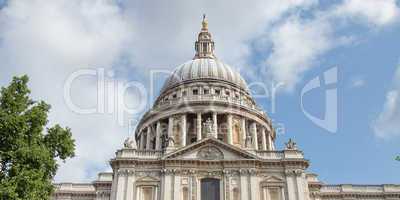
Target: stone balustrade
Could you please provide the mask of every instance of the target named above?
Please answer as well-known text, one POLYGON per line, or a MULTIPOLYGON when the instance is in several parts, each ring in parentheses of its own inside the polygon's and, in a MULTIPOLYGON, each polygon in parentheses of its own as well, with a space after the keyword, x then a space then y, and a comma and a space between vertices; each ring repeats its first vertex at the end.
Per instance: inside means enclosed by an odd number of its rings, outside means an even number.
MULTIPOLYGON (((126 149, 121 149, 116 152, 117 159, 118 158, 130 158, 151 159, 157 159, 162 157, 164 153, 163 151, 150 150, 146 150, 126 149)), ((285 157, 285 151, 256 151, 256 155, 261 158, 264 159, 277 159, 277 160, 286 158, 285 157)))
POLYGON ((156 111, 160 109, 163 109, 170 106, 181 104, 185 102, 186 103, 200 101, 210 101, 228 104, 231 104, 237 106, 243 106, 249 109, 266 114, 262 110, 255 105, 244 100, 233 97, 226 96, 220 95, 192 95, 194 96, 190 96, 173 99, 169 99, 168 101, 159 102, 153 109, 152 111, 156 111))
POLYGON ((266 159, 282 159, 286 156, 284 156, 284 152, 282 151, 257 151, 256 154, 258 156, 261 158, 266 159))
POLYGON ((57 189, 57 191, 64 191, 75 192, 73 191, 79 192, 83 192, 81 191, 88 192, 94 192, 95 190, 93 184, 84 184, 78 183, 80 184, 74 183, 61 183, 59 184, 54 184, 54 185, 57 189))
POLYGON ((356 185, 346 184, 344 185, 323 185, 321 189, 322 194, 323 193, 337 193, 341 192, 346 193, 377 193, 388 192, 388 193, 392 192, 396 192, 396 193, 400 192, 400 186, 398 185, 356 185))
POLYGON ((156 159, 160 158, 163 154, 162 151, 150 150, 145 150, 127 149, 121 149, 116 152, 116 157, 119 158, 131 158, 150 159, 156 159))

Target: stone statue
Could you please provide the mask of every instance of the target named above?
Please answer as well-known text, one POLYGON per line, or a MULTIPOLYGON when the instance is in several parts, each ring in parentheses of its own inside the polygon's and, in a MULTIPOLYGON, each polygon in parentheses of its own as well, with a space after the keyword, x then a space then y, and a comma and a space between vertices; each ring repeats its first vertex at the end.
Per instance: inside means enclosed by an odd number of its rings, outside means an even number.
POLYGON ((211 119, 209 117, 206 121, 206 122, 203 123, 203 127, 206 134, 206 136, 212 136, 213 132, 213 123, 211 119))
POLYGON ((136 143, 136 142, 133 138, 129 137, 127 137, 124 142, 124 148, 136 149, 137 148, 136 143))
POLYGON ((175 145, 175 141, 173 137, 169 136, 168 138, 167 136, 167 147, 174 147, 175 145))
POLYGON ((201 159, 208 160, 214 160, 223 159, 223 153, 217 148, 212 146, 208 146, 199 150, 198 154, 197 152, 197 157, 201 159))
POLYGON ((245 141, 245 147, 247 148, 251 148, 252 146, 252 139, 251 135, 247 135, 245 141))
POLYGON ((297 145, 292 139, 288 139, 290 140, 286 143, 285 142, 286 146, 285 150, 297 150, 297 145))

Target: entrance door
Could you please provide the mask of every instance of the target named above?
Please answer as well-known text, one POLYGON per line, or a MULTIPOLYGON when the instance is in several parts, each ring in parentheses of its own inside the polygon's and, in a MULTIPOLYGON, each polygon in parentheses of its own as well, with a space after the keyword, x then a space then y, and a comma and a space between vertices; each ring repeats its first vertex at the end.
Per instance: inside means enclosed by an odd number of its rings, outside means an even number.
POLYGON ((220 179, 206 178, 201 180, 201 200, 220 200, 220 179))

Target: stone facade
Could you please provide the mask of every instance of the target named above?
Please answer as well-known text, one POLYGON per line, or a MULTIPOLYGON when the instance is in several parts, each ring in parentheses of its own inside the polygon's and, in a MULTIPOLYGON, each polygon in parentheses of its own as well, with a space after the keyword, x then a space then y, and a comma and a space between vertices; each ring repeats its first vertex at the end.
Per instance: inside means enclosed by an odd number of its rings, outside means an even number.
POLYGON ((138 125, 133 137, 126 140, 122 149, 116 151, 116 156, 110 161, 113 173, 100 173, 98 179, 92 183, 84 184, 61 183, 56 185, 57 189, 53 197, 54 200, 213 200, 302 200, 359 199, 400 199, 400 185, 327 185, 319 181, 316 175, 306 172, 309 162, 293 141, 289 141, 284 150, 276 150, 275 145, 276 135, 270 119, 256 104, 251 96, 243 78, 229 66, 218 60, 214 53, 214 43, 208 29, 207 21, 203 19, 202 28, 195 45, 196 53, 194 59, 179 66, 167 80, 152 109, 145 113, 138 125))

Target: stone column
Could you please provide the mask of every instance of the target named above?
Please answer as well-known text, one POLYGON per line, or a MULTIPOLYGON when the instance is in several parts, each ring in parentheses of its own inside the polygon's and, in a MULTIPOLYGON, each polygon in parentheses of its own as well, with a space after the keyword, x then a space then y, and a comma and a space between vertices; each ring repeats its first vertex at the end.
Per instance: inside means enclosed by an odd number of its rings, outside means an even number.
POLYGON ((201 124, 202 120, 202 113, 197 113, 197 141, 201 140, 202 138, 202 122, 201 124))
POLYGON ((296 188, 295 183, 296 185, 294 174, 292 171, 288 170, 286 172, 286 182, 287 186, 288 198, 290 200, 297 200, 296 188))
POLYGON ((275 149, 272 138, 271 133, 268 133, 268 137, 267 135, 269 149, 267 149, 272 151, 275 150, 275 149))
POLYGON ((186 120, 186 114, 183 114, 181 117, 181 127, 182 139, 181 144, 182 146, 186 146, 187 135, 186 120))
POLYGON ((147 134, 146 139, 146 149, 149 150, 151 149, 151 126, 148 126, 147 128, 147 132, 146 136, 147 134))
POLYGON ((250 191, 249 191, 251 198, 249 199, 254 200, 259 200, 259 195, 262 191, 259 190, 259 183, 256 173, 255 175, 255 171, 251 171, 253 172, 250 172, 250 176, 249 183, 250 191))
POLYGON ((262 150, 265 150, 263 151, 267 150, 267 141, 266 136, 265 127, 263 127, 261 128, 262 140, 262 150))
POLYGON ((227 116, 227 140, 229 144, 233 144, 232 133, 233 135, 232 124, 232 116, 233 115, 229 114, 227 116))
POLYGON ((245 118, 242 118, 241 121, 242 139, 243 147, 247 146, 246 145, 245 143, 247 135, 245 134, 247 134, 246 131, 246 122, 245 118))
POLYGON ((250 200, 249 196, 249 192, 251 192, 249 186, 249 174, 244 171, 241 171, 240 174, 240 198, 238 199, 245 200, 247 199, 250 200))
POLYGON ((305 176, 303 180, 303 174, 301 170, 296 170, 295 177, 296 177, 295 179, 297 183, 298 197, 299 200, 304 200, 308 197, 305 197, 305 193, 304 182, 305 176))
POLYGON ((156 145, 155 149, 157 150, 161 150, 161 130, 162 132, 161 127, 161 123, 159 120, 156 125, 156 142, 155 146, 156 145))
POLYGON ((126 191, 127 177, 128 175, 126 171, 119 171, 117 172, 118 176, 118 185, 116 187, 116 193, 115 200, 124 200, 125 194, 126 196, 126 191))
POLYGON ((217 117, 217 113, 215 112, 214 111, 212 115, 213 119, 213 130, 214 128, 213 132, 214 134, 212 135, 216 138, 218 138, 218 128, 217 117))
POLYGON ((253 122, 251 125, 251 131, 253 142, 253 146, 255 150, 258 150, 258 145, 257 130, 257 126, 256 122, 253 122))
POLYGON ((172 137, 172 138, 174 137, 173 132, 174 119, 173 117, 169 117, 168 122, 168 137, 172 137))
POLYGON ((126 198, 124 199, 134 199, 135 193, 135 189, 137 188, 134 188, 135 179, 136 179, 134 171, 130 171, 128 174, 127 182, 126 187, 127 187, 126 190, 126 198))
POLYGON ((143 150, 144 150, 145 143, 144 138, 145 140, 144 136, 144 132, 142 130, 140 133, 140 149, 143 150))
POLYGON ((172 176, 171 172, 167 172, 163 177, 163 181, 161 182, 162 186, 161 185, 162 189, 161 200, 173 200, 174 187, 173 178, 173 174, 172 176))

